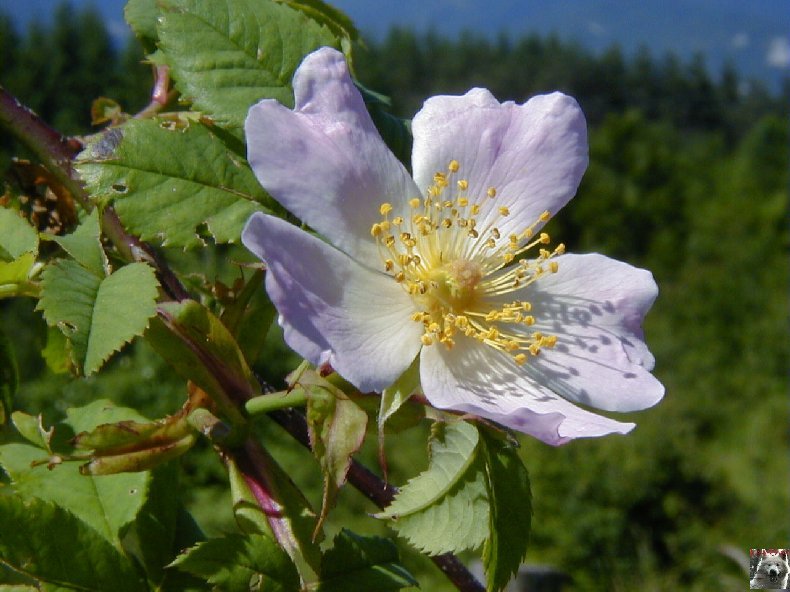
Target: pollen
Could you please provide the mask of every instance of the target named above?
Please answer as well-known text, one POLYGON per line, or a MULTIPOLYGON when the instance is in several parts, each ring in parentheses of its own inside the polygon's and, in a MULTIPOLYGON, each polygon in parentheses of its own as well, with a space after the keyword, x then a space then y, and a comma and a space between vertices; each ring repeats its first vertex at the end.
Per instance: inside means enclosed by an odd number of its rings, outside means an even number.
POLYGON ((410 319, 422 326, 421 344, 426 347, 454 347, 459 339, 471 338, 486 347, 491 347, 510 357, 518 365, 523 365, 542 351, 556 346, 557 337, 533 330, 540 326, 540 311, 534 311, 529 299, 530 285, 548 272, 557 273, 560 264, 552 258, 565 252, 562 243, 550 250, 551 239, 547 233, 537 231, 551 216, 547 210, 524 228, 513 228, 513 212, 504 204, 492 209, 484 203, 498 196, 496 187, 489 187, 481 194, 469 193, 470 181, 466 178, 457 178, 464 168, 458 160, 451 159, 444 170, 435 172, 423 198, 415 196, 406 202, 412 211, 408 216, 389 217, 394 208, 391 202, 383 202, 378 209, 382 218, 371 225, 370 233, 378 246, 384 272, 391 276, 412 299, 415 309, 410 319), (507 217, 507 235, 500 232, 507 217))

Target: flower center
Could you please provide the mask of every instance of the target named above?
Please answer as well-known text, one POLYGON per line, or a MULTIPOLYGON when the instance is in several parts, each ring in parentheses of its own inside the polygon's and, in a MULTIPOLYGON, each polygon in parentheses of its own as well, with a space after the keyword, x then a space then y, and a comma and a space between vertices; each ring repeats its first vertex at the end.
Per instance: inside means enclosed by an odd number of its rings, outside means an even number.
POLYGON ((409 211, 392 217, 393 207, 389 202, 380 205, 381 221, 372 225, 371 234, 377 241, 384 268, 412 297, 417 309, 411 319, 424 325, 422 343, 427 346, 439 342, 451 349, 459 333, 510 354, 519 365, 525 363, 529 356, 537 355, 542 347, 553 347, 557 338, 529 329, 535 322, 530 302, 520 299, 510 300, 506 295, 523 289, 545 273, 558 271, 558 262, 548 260, 565 251, 561 243, 552 252, 539 246, 550 244, 550 236, 544 232, 535 237, 535 229, 550 218, 548 210, 530 225, 504 236, 500 229, 511 213, 506 206, 495 207, 485 202, 496 200, 497 189, 489 187, 484 196, 469 197, 469 182, 462 178, 451 182, 461 168, 457 160, 451 160, 446 172, 437 172, 424 198, 415 197, 408 201, 409 211), (538 248, 537 257, 527 258, 526 252, 538 248), (485 215, 485 225, 478 224, 482 211, 485 215))

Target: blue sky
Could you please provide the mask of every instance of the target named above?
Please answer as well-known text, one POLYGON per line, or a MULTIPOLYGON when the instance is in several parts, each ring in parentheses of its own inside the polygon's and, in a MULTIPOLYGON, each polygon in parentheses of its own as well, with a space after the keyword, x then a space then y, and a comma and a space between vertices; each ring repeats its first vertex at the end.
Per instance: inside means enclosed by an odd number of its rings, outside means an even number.
MULTIPOLYGON (((643 44, 659 55, 671 50, 686 58, 701 51, 714 71, 727 60, 732 61, 745 76, 761 79, 776 87, 782 78, 790 76, 790 0, 397 0, 333 0, 333 4, 347 13, 364 32, 374 38, 382 36, 393 25, 411 26, 423 31, 431 29, 451 36, 468 29, 491 37, 504 30, 514 36, 526 33, 557 33, 563 38, 572 39, 593 50, 601 50, 616 43, 630 53, 643 44)), ((33 19, 46 20, 60 0, 0 0, 0 9, 15 16, 22 25, 33 19)), ((91 3, 101 11, 114 35, 120 39, 128 33, 122 13, 125 0, 71 0, 72 5, 78 7, 91 3)))

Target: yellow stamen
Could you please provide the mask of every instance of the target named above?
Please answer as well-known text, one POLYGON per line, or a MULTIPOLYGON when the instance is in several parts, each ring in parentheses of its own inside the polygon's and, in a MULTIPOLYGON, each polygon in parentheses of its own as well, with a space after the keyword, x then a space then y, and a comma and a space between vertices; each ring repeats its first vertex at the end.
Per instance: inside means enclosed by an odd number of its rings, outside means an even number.
POLYGON ((406 202, 413 211, 407 216, 388 217, 395 207, 387 201, 379 206, 381 220, 371 225, 370 231, 378 246, 384 271, 400 284, 413 301, 416 309, 410 319, 423 325, 422 345, 441 344, 448 349, 454 347, 458 339, 470 338, 510 356, 516 364, 522 365, 545 348, 555 347, 557 337, 530 330, 537 321, 530 302, 523 299, 530 285, 548 271, 555 273, 560 266, 551 258, 564 252, 564 245, 558 244, 553 251, 542 247, 551 243, 549 234, 537 232, 550 217, 548 210, 530 225, 507 235, 507 240, 502 240, 501 219, 511 215, 510 209, 503 205, 486 212, 486 219, 479 219, 484 200, 496 197, 497 190, 490 186, 483 195, 468 195, 469 183, 465 178, 450 184, 450 177, 459 171, 462 165, 456 160, 450 160, 444 172, 438 171, 433 176, 433 184, 425 189, 425 198, 413 197, 406 202), (510 303, 503 299, 512 293, 518 298, 510 303))

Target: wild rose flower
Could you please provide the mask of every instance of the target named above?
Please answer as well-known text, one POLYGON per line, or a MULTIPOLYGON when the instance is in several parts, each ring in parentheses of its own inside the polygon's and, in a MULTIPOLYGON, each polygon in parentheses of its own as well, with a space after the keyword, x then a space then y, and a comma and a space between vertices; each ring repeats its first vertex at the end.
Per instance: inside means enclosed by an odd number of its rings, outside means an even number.
POLYGON ((420 387, 434 407, 473 413, 557 445, 574 438, 627 432, 634 427, 587 411, 574 403, 609 411, 629 412, 654 405, 663 395, 663 386, 649 373, 655 361, 643 341, 640 323, 658 293, 651 273, 597 254, 571 255, 540 229, 575 193, 588 161, 585 119, 575 100, 560 93, 537 96, 522 104, 500 103, 485 89, 474 89, 462 96, 438 96, 428 99, 413 121, 413 179, 380 139, 340 52, 325 47, 307 56, 294 76, 295 107, 292 111, 271 99, 252 106, 245 124, 249 161, 260 182, 274 198, 323 237, 326 242, 276 217, 256 213, 243 229, 242 242, 267 264, 266 289, 278 311, 286 343, 314 365, 326 363, 363 392, 379 391, 391 385, 419 355, 420 387))

